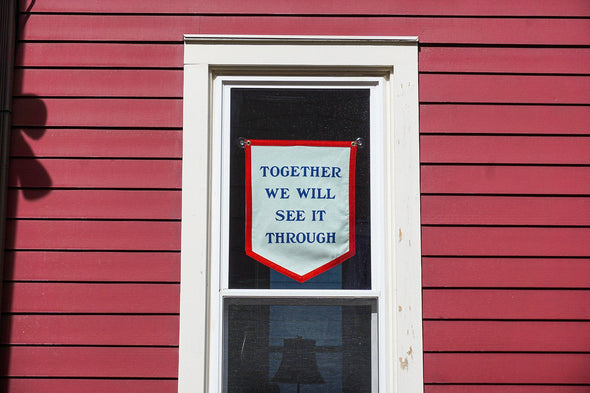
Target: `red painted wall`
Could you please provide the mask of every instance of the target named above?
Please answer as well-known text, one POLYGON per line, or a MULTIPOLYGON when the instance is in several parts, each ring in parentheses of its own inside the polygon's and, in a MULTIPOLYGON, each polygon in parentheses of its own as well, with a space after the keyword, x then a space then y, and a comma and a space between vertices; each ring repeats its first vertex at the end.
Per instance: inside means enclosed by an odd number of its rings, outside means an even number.
POLYGON ((500 392, 582 393, 590 391, 590 114, 590 3, 586 0, 468 0, 332 1, 136 0, 22 0, 15 81, 7 255, 3 301, 2 354, 2 392, 175 392, 177 383, 182 117, 182 34, 417 35, 420 40, 420 127, 421 131, 425 390, 429 393, 500 392))

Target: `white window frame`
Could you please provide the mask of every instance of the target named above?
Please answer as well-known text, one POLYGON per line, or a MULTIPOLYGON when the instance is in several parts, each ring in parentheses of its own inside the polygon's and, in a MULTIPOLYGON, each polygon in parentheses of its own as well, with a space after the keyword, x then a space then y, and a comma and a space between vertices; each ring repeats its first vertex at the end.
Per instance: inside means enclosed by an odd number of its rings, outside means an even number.
MULTIPOLYGON (((179 393, 216 392, 218 388, 219 342, 221 327, 220 286, 222 230, 221 215, 221 154, 224 142, 220 134, 221 111, 214 111, 222 79, 255 75, 318 78, 341 77, 379 79, 384 93, 383 123, 384 135, 383 161, 384 169, 370 180, 382 182, 382 212, 373 212, 382 216, 384 261, 376 271, 383 275, 382 285, 378 285, 379 307, 387 310, 379 324, 379 392, 423 392, 419 164, 417 37, 339 37, 221 36, 187 35, 185 41, 183 164, 179 374, 179 393)), ((282 296, 293 296, 293 291, 287 291, 282 296)))

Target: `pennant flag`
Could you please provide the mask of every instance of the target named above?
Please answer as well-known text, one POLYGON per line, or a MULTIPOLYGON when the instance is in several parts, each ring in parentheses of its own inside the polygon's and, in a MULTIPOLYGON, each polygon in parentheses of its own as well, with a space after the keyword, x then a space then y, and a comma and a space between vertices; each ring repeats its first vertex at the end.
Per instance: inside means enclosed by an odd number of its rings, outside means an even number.
POLYGON ((356 143, 352 141, 297 141, 275 140, 246 140, 246 252, 250 257, 295 280, 303 282, 337 265, 355 254, 355 215, 354 206, 356 143))

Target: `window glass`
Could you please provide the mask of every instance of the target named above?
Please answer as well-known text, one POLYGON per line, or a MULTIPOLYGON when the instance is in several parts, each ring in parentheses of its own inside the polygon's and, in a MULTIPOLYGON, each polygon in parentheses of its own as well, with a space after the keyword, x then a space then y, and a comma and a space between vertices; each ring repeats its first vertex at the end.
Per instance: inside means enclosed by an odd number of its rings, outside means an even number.
POLYGON ((224 314, 226 322, 224 336, 224 385, 228 393, 307 392, 352 392, 356 393, 371 392, 373 352, 376 348, 375 341, 376 300, 294 299, 233 299, 225 299, 224 314))
POLYGON ((370 115, 370 90, 366 88, 245 88, 235 87, 231 89, 230 106, 230 137, 232 142, 230 153, 229 288, 257 289, 371 289, 370 200, 370 115), (247 256, 245 250, 245 156, 239 139, 352 141, 362 137, 363 146, 357 150, 356 162, 355 201, 356 254, 339 265, 303 283, 298 282, 275 271, 247 256))

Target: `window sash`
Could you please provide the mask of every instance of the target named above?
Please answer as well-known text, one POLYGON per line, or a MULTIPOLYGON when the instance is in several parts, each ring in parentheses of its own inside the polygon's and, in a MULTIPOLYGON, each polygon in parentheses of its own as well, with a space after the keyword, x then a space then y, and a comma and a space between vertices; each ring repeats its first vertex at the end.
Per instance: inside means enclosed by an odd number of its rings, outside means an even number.
POLYGON ((384 187, 385 182, 378 179, 384 179, 384 103, 384 81, 382 77, 357 77, 277 76, 223 76, 215 78, 213 85, 214 118, 218 121, 212 126, 219 131, 216 136, 221 155, 216 157, 216 151, 212 151, 214 165, 219 166, 215 171, 221 175, 221 183, 214 186, 220 188, 221 203, 213 212, 221 212, 219 217, 213 216, 213 223, 219 222, 219 227, 214 228, 215 233, 221 233, 219 255, 215 255, 213 262, 218 257, 221 265, 219 273, 219 289, 229 288, 229 220, 230 188, 229 168, 230 146, 237 142, 231 140, 230 125, 230 96, 232 88, 265 88, 348 89, 353 88, 370 90, 370 142, 371 148, 370 166, 371 180, 370 184, 371 238, 371 288, 376 289, 383 288, 385 229, 384 214, 375 214, 375 212, 383 212, 385 208, 384 187))
MULTIPOLYGON (((225 325, 224 299, 259 299, 263 302, 284 303, 296 299, 313 301, 319 297, 329 300, 354 304, 358 299, 376 301, 377 307, 372 323, 372 365, 372 387, 374 392, 378 391, 380 373, 378 364, 384 364, 384 351, 379 349, 380 332, 385 332, 388 313, 381 295, 384 284, 384 216, 383 212, 385 206, 383 185, 384 171, 384 83, 383 77, 352 76, 343 77, 293 76, 232 76, 217 76, 213 82, 213 134, 218 148, 212 151, 213 172, 220 174, 212 179, 214 187, 219 187, 220 203, 212 208, 213 233, 219 233, 219 247, 212 254, 211 277, 218 277, 211 283, 213 295, 211 299, 212 309, 212 319, 218 320, 220 328, 225 325), (232 143, 230 129, 231 91, 233 87, 244 88, 265 88, 348 89, 352 88, 369 89, 370 135, 371 155, 369 159, 371 178, 370 185, 371 233, 371 289, 367 290, 252 289, 229 289, 229 257, 230 149, 232 143)), ((210 364, 218 366, 210 368, 210 383, 213 391, 223 391, 223 374, 227 369, 223 359, 224 349, 223 329, 211 329, 210 334, 212 349, 210 356, 210 364)))
MULTIPOLYGON (((281 363, 285 360, 286 348, 278 343, 279 340, 294 340, 296 334, 299 339, 314 340, 315 346, 313 353, 318 362, 318 372, 323 375, 324 383, 331 383, 333 388, 341 384, 350 388, 351 379, 356 380, 353 376, 364 367, 364 388, 368 382, 371 387, 371 392, 378 393, 379 375, 378 367, 379 359, 378 311, 377 299, 373 298, 268 298, 225 297, 223 311, 224 315, 223 342, 221 349, 223 353, 221 391, 226 392, 230 381, 249 374, 242 369, 243 364, 250 372, 259 373, 262 378, 255 380, 259 384, 271 383, 277 364, 277 353, 282 353, 281 363), (342 363, 330 364, 329 359, 322 359, 321 353, 340 353, 342 363), (308 317, 315 312, 328 313, 333 318, 330 323, 325 318, 312 319, 308 317), (250 358, 244 363, 236 358, 239 347, 240 356, 244 353, 250 358), (247 316, 238 323, 231 321, 230 314, 234 317, 247 316), (357 368, 354 364, 358 355, 364 358, 357 368), (274 313, 283 314, 283 318, 275 319, 271 318, 274 313), (310 309, 301 320, 302 307, 310 309), (248 363, 256 360, 262 362, 259 366, 248 363), (325 330, 330 328, 334 329, 333 337, 325 330), (251 315, 252 311, 258 311, 262 314, 251 315), (233 356, 228 355, 233 347, 233 356), (314 332, 313 327, 321 329, 314 332), (296 325, 289 324, 298 321, 296 325)), ((329 385, 319 385, 322 392, 329 385)))

